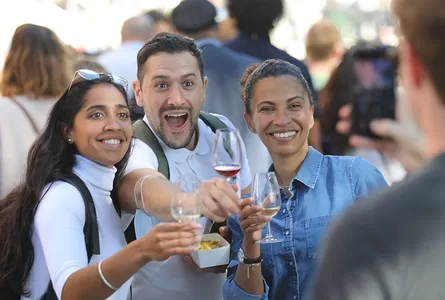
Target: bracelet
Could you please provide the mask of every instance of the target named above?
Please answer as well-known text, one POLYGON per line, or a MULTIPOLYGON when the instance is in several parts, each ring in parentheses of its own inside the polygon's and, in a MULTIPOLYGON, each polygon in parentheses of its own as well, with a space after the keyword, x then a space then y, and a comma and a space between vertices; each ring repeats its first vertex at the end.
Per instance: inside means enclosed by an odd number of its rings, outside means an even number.
POLYGON ((103 261, 101 260, 98 264, 98 271, 101 278, 104 283, 112 290, 116 291, 118 288, 115 287, 109 283, 103 274, 101 266, 103 261))

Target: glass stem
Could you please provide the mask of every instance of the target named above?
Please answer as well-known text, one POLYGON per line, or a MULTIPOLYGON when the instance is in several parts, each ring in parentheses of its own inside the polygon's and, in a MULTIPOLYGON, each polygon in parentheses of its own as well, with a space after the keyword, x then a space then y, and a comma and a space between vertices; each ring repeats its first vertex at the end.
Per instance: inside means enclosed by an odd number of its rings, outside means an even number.
POLYGON ((271 221, 267 222, 268 232, 267 237, 272 237, 271 226, 271 222, 269 222, 271 221))

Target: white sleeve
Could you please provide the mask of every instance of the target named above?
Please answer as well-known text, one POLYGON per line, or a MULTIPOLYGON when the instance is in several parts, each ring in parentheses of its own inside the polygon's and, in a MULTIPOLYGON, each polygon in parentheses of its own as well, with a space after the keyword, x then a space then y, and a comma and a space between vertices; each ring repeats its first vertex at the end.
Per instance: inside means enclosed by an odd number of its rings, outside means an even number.
MULTIPOLYGON (((247 187, 251 184, 252 180, 251 174, 245 148, 244 142, 243 140, 241 144, 242 148, 242 166, 240 172, 240 183, 241 189, 245 189, 247 187)), ((211 114, 215 116, 221 121, 230 129, 237 129, 230 120, 226 117, 222 115, 216 114, 211 114)))
POLYGON ((85 222, 85 206, 80 192, 73 185, 63 182, 55 182, 46 193, 39 205, 34 219, 35 233, 42 246, 44 256, 49 273, 56 294, 60 300, 62 291, 68 277, 72 274, 88 265, 88 260, 84 237, 83 229, 85 222))
POLYGON ((126 167, 124 172, 124 176, 133 171, 139 169, 147 169, 145 168, 156 170, 158 169, 158 161, 154 152, 150 147, 140 140, 135 137, 132 142, 132 147, 129 159, 126 167))

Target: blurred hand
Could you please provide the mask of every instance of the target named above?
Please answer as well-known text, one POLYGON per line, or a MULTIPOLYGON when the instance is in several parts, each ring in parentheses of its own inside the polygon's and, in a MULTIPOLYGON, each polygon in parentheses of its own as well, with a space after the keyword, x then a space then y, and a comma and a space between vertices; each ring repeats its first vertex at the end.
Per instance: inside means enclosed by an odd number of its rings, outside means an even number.
POLYGON ((231 231, 230 230, 228 226, 223 226, 219 228, 219 233, 224 239, 230 243, 231 243, 232 237, 231 231))
POLYGON ((262 214, 260 206, 251 206, 254 202, 254 198, 247 198, 242 201, 241 205, 242 209, 239 215, 240 226, 243 232, 244 236, 244 242, 247 244, 252 244, 260 240, 262 235, 262 230, 265 226, 271 219, 271 216, 266 216, 262 214))
POLYGON ((157 261, 163 261, 174 255, 186 255, 199 248, 201 224, 196 223, 162 223, 155 226, 143 237, 137 241, 140 243, 141 251, 146 257, 148 261, 154 260, 157 261))
MULTIPOLYGON (((382 152, 393 159, 400 161, 407 171, 412 171, 418 167, 424 160, 420 131, 416 124, 407 104, 403 96, 399 95, 396 107, 396 120, 386 119, 374 120, 370 125, 371 130, 378 136, 388 138, 391 140, 377 140, 355 135, 352 135, 349 140, 351 147, 374 149, 382 152)), ((339 114, 341 120, 337 123, 337 131, 344 134, 349 134, 350 130, 350 119, 352 108, 349 104, 340 109, 339 114)))
POLYGON ((239 205, 241 199, 240 198, 237 192, 238 187, 229 183, 222 179, 216 178, 209 180, 202 183, 203 197, 203 203, 202 214, 209 219, 218 222, 222 222, 228 217, 233 214, 237 214, 240 210, 239 205))

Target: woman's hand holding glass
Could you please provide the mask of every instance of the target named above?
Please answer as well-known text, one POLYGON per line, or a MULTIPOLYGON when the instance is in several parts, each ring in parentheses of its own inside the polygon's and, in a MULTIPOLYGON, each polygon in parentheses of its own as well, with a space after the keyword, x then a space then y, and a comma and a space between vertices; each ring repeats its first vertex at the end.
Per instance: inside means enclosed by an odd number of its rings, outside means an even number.
POLYGON ((242 209, 238 217, 239 218, 240 226, 243 232, 244 237, 243 239, 246 244, 249 245, 256 243, 260 241, 262 237, 262 230, 271 219, 271 217, 263 214, 262 211, 262 206, 254 205, 255 201, 253 198, 247 198, 242 200, 241 205, 242 209))
POLYGON ((170 223, 161 223, 154 226, 145 236, 140 239, 136 240, 139 244, 140 250, 146 261, 163 261, 174 255, 187 255, 199 248, 200 239, 201 225, 195 222, 187 223, 179 223, 174 222, 170 223))

